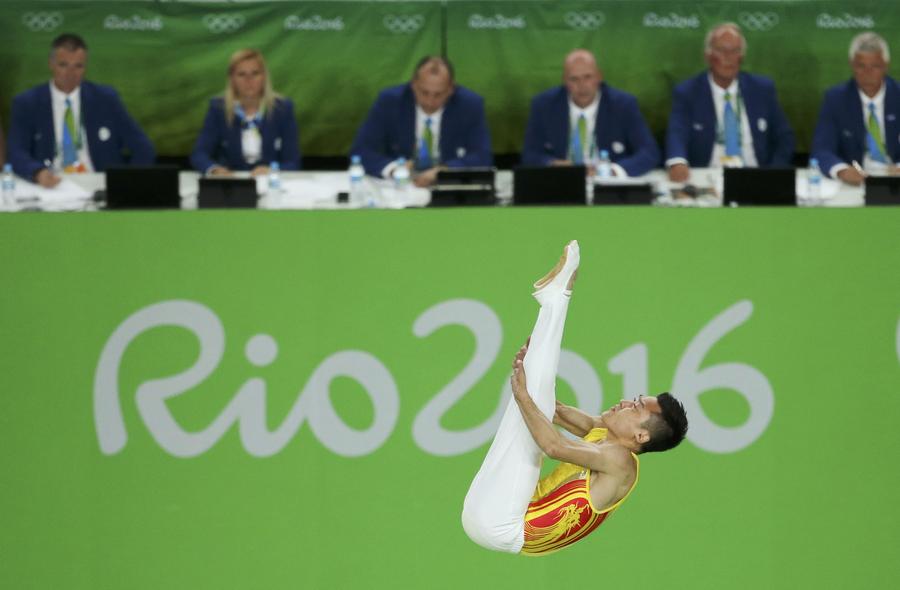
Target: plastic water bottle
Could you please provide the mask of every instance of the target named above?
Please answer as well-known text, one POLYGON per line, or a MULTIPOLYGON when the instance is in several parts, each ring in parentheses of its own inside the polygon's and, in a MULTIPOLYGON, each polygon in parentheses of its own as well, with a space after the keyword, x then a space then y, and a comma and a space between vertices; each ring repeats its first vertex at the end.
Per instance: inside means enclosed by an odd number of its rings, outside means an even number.
POLYGON ((270 163, 268 178, 268 192, 271 194, 280 194, 282 191, 282 187, 280 175, 280 164, 276 160, 270 163))
POLYGON ((596 162, 595 173, 598 178, 610 178, 613 176, 611 163, 608 152, 607 150, 600 150, 598 158, 596 162))
POLYGON ((396 189, 402 191, 408 188, 410 180, 410 175, 409 170, 406 165, 406 160, 403 156, 397 159, 397 166, 393 172, 394 181, 396 189))
POLYGON ((15 195, 16 191, 16 185, 15 178, 13 174, 11 163, 7 163, 3 166, 2 179, 2 199, 4 204, 8 206, 14 206, 16 203, 16 199, 15 195))
POLYGON ((810 203, 821 203, 822 195, 822 177, 818 162, 816 158, 810 158, 807 174, 807 181, 808 191, 807 198, 810 203))
POLYGON ((350 203, 355 205, 362 206, 366 204, 365 176, 364 168, 361 163, 361 159, 359 155, 352 155, 349 170, 349 185, 350 189, 349 196, 350 203))

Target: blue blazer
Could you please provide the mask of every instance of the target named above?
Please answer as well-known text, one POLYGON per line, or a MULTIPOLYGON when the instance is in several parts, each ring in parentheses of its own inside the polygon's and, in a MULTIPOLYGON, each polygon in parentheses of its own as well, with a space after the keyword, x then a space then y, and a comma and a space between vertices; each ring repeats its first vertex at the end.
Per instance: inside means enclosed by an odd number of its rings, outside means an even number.
MULTIPOLYGON (((360 155, 367 174, 379 177, 387 165, 401 156, 412 160, 415 156, 415 99, 410 84, 405 84, 385 89, 380 93, 355 137, 350 154, 360 155)), ((445 104, 441 120, 439 146, 442 163, 449 167, 466 167, 491 166, 493 162, 491 146, 482 97, 458 84, 445 104)))
MULTIPOLYGON (((80 88, 80 101, 88 151, 95 171, 102 171, 110 167, 125 165, 151 165, 155 159, 155 151, 151 142, 128 113, 117 92, 112 87, 82 81, 80 88)), ((13 99, 8 145, 8 159, 17 175, 31 180, 36 172, 47 167, 46 163, 56 157, 57 145, 49 83, 44 83, 18 95, 13 99)))
MULTIPOLYGON (((245 161, 242 150, 242 131, 236 115, 229 125, 226 121, 223 97, 214 97, 210 101, 203 126, 190 157, 191 164, 196 170, 203 172, 216 165, 224 166, 232 170, 250 170, 251 166, 245 161)), ((262 156, 258 165, 268 165, 274 161, 278 161, 282 170, 299 170, 301 166, 301 157, 299 147, 299 136, 292 101, 286 98, 278 98, 275 103, 273 110, 265 115, 259 128, 262 139, 262 156)))
MULTIPOLYGON (((852 79, 847 82, 829 88, 826 92, 814 133, 811 152, 811 156, 817 158, 822 171, 827 174, 834 165, 842 163, 850 164, 854 159, 860 164, 867 149, 867 126, 863 116, 863 107, 856 82, 852 79)), ((900 158, 900 83, 887 76, 884 81, 886 88, 884 107, 885 147, 890 157, 896 163, 900 158)))
MULTIPOLYGON (((708 72, 704 72, 677 85, 673 92, 673 104, 666 135, 666 160, 678 157, 685 158, 691 167, 705 167, 709 165, 715 143, 717 120, 713 98, 708 79, 708 72)), ((779 104, 774 83, 766 77, 741 72, 738 77, 739 90, 750 125, 755 156, 760 167, 791 166, 795 142, 793 132, 779 104)))
MULTIPOLYGON (((631 176, 639 176, 658 166, 660 158, 660 150, 639 110, 637 100, 630 94, 602 83, 600 100, 596 116, 595 139, 597 150, 605 149, 609 152, 611 160, 622 167, 631 176)), ((553 159, 567 159, 569 150, 570 119, 567 89, 563 85, 538 94, 532 101, 523 147, 522 163, 528 165, 548 165, 553 159)))

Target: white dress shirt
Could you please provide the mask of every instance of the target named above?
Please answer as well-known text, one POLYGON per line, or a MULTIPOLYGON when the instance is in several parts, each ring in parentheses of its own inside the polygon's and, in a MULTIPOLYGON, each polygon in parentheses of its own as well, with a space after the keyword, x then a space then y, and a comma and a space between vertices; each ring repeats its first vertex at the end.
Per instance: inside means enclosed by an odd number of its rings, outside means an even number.
POLYGON ((590 104, 583 108, 579 107, 569 98, 568 104, 569 108, 569 148, 572 144, 573 135, 577 129, 577 124, 579 117, 584 116, 586 121, 586 140, 582 148, 582 158, 584 162, 590 162, 595 155, 596 146, 595 134, 596 118, 601 96, 599 90, 594 99, 590 104))
MULTIPOLYGON (((415 127, 416 128, 413 158, 418 154, 420 144, 424 135, 426 119, 431 118, 431 130, 433 138, 433 142, 431 154, 433 163, 437 164, 440 160, 440 137, 441 121, 444 108, 442 107, 430 115, 425 113, 423 109, 417 104, 415 107, 416 118, 415 127)), ((382 172, 382 177, 388 179, 392 178, 393 172, 397 166, 396 160, 386 165, 382 172)))
POLYGON ((67 95, 60 90, 50 81, 51 100, 54 124, 55 140, 55 155, 52 165, 54 171, 62 171, 62 145, 63 131, 66 107, 66 97, 70 101, 72 112, 82 143, 77 155, 79 161, 85 168, 89 172, 93 170, 88 148, 87 134, 82 124, 80 98, 80 86, 67 95))
MULTIPOLYGON (((861 102, 863 122, 864 129, 868 131, 869 103, 875 103, 876 118, 878 119, 883 141, 885 136, 884 125, 884 100, 886 92, 886 88, 884 83, 874 97, 869 97, 860 90, 858 90, 861 102)), ((886 167, 883 163, 874 161, 870 158, 867 150, 863 157, 862 167, 866 172, 873 173, 882 173, 886 171, 886 167)), ((831 167, 828 172, 832 178, 837 178, 837 174, 841 171, 850 167, 849 163, 839 162, 831 167)))
MULTIPOLYGON (((590 104, 583 108, 579 107, 569 98, 568 102, 569 110, 569 144, 567 151, 571 147, 572 139, 571 133, 576 132, 578 119, 583 115, 586 121, 586 139, 585 143, 582 147, 583 153, 583 161, 587 164, 592 163, 599 155, 599 151, 596 145, 596 125, 597 115, 602 93, 599 89, 594 99, 590 104)), ((627 177, 628 175, 622 167, 612 162, 611 166, 615 175, 621 177, 627 177)))
MULTIPOLYGON (((748 114, 739 93, 739 86, 737 78, 725 89, 716 84, 710 74, 708 78, 712 94, 717 120, 717 138, 724 135, 724 122, 725 94, 730 93, 732 107, 736 113, 740 110, 741 159, 744 167, 758 167, 753 146, 753 139, 748 114)), ((726 155, 724 142, 715 141, 709 168, 721 168, 723 159, 726 155)))
MULTIPOLYGON (((869 112, 869 103, 875 104, 875 115, 877 119, 882 141, 886 145, 884 114, 884 104, 886 92, 886 87, 883 82, 881 87, 874 97, 869 97, 859 89, 859 94, 862 105, 864 128, 868 131, 869 112)), ((883 163, 870 158, 868 150, 866 150, 862 164, 865 171, 872 173, 885 173, 890 162, 890 156, 885 154, 888 163, 883 163)))

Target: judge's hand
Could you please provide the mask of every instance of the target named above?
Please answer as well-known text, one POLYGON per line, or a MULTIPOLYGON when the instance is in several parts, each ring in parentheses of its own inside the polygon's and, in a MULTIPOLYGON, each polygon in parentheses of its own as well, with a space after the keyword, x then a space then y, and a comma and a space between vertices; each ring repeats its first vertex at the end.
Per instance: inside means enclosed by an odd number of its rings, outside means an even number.
POLYGON ((35 176, 34 179, 36 183, 45 188, 53 188, 61 182, 61 178, 57 176, 50 170, 46 168, 42 168, 35 176))
POLYGON ((206 173, 210 176, 232 176, 231 170, 225 167, 221 166, 214 166, 206 173))
POLYGON ((690 176, 690 169, 687 164, 679 163, 671 166, 668 171, 669 180, 673 182, 687 182, 690 176))
POLYGON ((420 172, 413 177, 413 182, 416 187, 424 188, 433 185, 436 181, 437 174, 441 168, 439 167, 433 167, 431 168, 420 172))
POLYGON ((838 178, 845 183, 855 186, 861 185, 865 179, 865 175, 853 167, 849 167, 841 170, 837 173, 838 178))

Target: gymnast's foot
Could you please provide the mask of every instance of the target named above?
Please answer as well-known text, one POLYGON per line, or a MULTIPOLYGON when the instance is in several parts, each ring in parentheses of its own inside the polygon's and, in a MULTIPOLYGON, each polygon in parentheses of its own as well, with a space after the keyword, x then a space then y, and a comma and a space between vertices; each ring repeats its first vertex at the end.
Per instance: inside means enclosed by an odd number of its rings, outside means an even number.
POLYGON ((535 295, 546 292, 563 291, 570 294, 577 276, 577 271, 580 260, 580 254, 578 242, 572 239, 566 246, 560 259, 554 268, 546 275, 534 283, 535 295))

